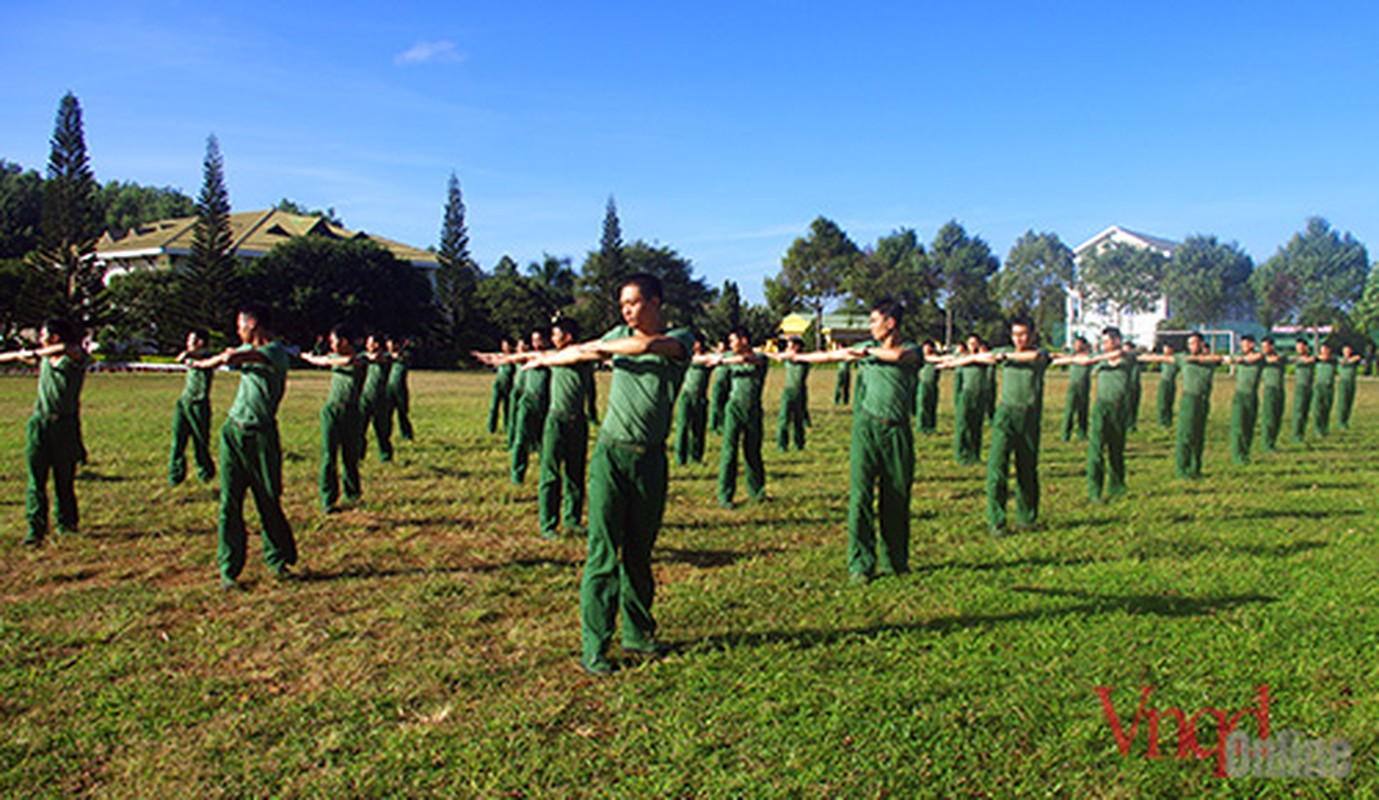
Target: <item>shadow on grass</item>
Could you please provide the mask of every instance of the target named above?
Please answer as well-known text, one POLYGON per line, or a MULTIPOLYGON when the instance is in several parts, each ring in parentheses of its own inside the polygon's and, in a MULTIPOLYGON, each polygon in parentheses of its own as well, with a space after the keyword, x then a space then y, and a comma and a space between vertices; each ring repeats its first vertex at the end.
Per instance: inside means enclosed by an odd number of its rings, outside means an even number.
POLYGON ((1221 520, 1233 520, 1299 518, 1318 520, 1343 517, 1360 516, 1362 512, 1356 509, 1326 509, 1268 508, 1266 509, 1243 509, 1238 512, 1222 516, 1221 520))
POLYGON ((1284 484, 1280 488, 1286 491, 1361 490, 1368 489, 1368 485, 1358 482, 1344 482, 1340 481, 1326 482, 1297 481, 1284 484))
POLYGON ((122 475, 111 475, 102 473, 90 468, 83 468, 76 474, 76 480, 81 481, 99 483, 121 483, 130 480, 129 477, 122 475))
POLYGON ((671 548, 657 548, 652 563, 681 563, 703 568, 714 568, 734 565, 739 561, 756 557, 784 552, 784 548, 768 548, 738 552, 725 550, 690 550, 671 548))
POLYGON ((1247 605, 1274 603, 1278 598, 1259 594, 1227 595, 1216 597, 1191 597, 1139 594, 1118 595, 1031 587, 1013 587, 1012 591, 1057 599, 1068 598, 1083 601, 1071 605, 1037 608, 998 614, 958 614, 919 622, 826 630, 773 631, 758 633, 729 633, 709 636, 696 642, 685 642, 684 650, 727 650, 736 648, 783 644, 803 649, 832 644, 854 637, 890 633, 929 633, 940 635, 1010 623, 1034 622, 1066 617, 1088 617, 1119 613, 1140 616, 1187 618, 1207 616, 1247 605))
POLYGON ((507 562, 471 565, 466 564, 402 568, 379 567, 365 564, 351 566, 336 570, 313 569, 299 576, 302 583, 330 582, 338 580, 428 576, 432 575, 483 574, 500 572, 516 568, 551 567, 569 568, 582 566, 582 559, 564 559, 544 557, 514 559, 507 562))

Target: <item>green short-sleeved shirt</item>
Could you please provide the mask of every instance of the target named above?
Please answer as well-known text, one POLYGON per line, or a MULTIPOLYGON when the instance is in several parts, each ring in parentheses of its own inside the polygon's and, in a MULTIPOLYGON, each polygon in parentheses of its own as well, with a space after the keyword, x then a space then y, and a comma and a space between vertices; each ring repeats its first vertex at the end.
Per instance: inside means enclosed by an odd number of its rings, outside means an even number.
MULTIPOLYGON (((684 354, 679 358, 650 354, 635 356, 616 355, 612 360, 613 368, 607 408, 598 438, 612 442, 653 447, 663 446, 670 429, 674 401, 688 365, 693 346, 693 335, 688 329, 674 329, 663 334, 682 343, 684 354)), ((619 325, 603 336, 603 342, 633 336, 631 326, 619 325)))
POLYGON ((512 363, 505 363, 498 366, 496 371, 495 382, 502 388, 506 388, 511 389, 517 370, 517 366, 512 363))
POLYGON ((284 392, 290 358, 285 348, 275 340, 257 348, 247 344, 239 348, 240 352, 256 350, 268 359, 268 363, 244 363, 237 368, 242 374, 235 399, 227 415, 227 419, 246 428, 267 429, 276 425, 275 415, 284 392))
POLYGON ((519 400, 523 406, 544 411, 548 408, 550 400, 551 371, 549 367, 534 367, 530 369, 524 369, 520 371, 521 379, 519 400))
POLYGON ((1335 360, 1319 360, 1316 363, 1316 370, 1315 379, 1318 384, 1325 385, 1330 385, 1334 384, 1337 371, 1337 364, 1335 360))
POLYGON ((936 364, 925 360, 921 366, 918 375, 918 383, 928 391, 936 389, 938 385, 940 374, 936 364))
POLYGON ((785 371, 785 380, 784 393, 800 393, 804 391, 811 365, 807 362, 785 361, 784 365, 785 371))
POLYGON ((74 359, 70 354, 63 354, 55 364, 49 356, 41 358, 37 396, 34 411, 34 417, 47 419, 57 417, 75 416, 79 411, 80 392, 84 381, 86 358, 74 359))
POLYGON ((362 398, 364 402, 372 402, 381 396, 387 384, 390 370, 390 360, 368 361, 365 380, 362 392, 362 398))
POLYGON ((198 369, 189 367, 186 372, 184 387, 181 397, 185 402, 203 402, 209 399, 210 391, 212 383, 213 369, 198 369))
POLYGON ((1190 360, 1188 354, 1175 354, 1174 358, 1182 374, 1183 386, 1183 393, 1189 395, 1210 395, 1214 370, 1214 366, 1210 364, 1205 364, 1190 360))
POLYGON ((1082 392, 1089 390, 1092 371, 1092 365, 1088 364, 1080 364, 1074 363, 1070 365, 1069 376, 1069 388, 1082 392))
POLYGON ((1310 388, 1313 382, 1315 367, 1317 362, 1305 362, 1300 360, 1295 363, 1295 375, 1297 388, 1310 388))
POLYGON ((1264 369, 1264 359, 1251 362, 1241 362, 1236 365, 1236 373, 1235 377, 1237 394, 1256 395, 1264 369))
POLYGON ((1000 363, 1001 373, 1001 392, 999 401, 1000 405, 1016 408, 1024 409, 1039 405, 1042 400, 1045 373, 1050 359, 1047 353, 1041 351, 1033 361, 1004 360, 1000 363))
POLYGON ((728 399, 729 404, 749 409, 760 407, 767 371, 767 363, 762 359, 757 361, 728 365, 731 389, 728 399))
POLYGON ((1097 402, 1124 403, 1128 399, 1129 385, 1135 359, 1134 355, 1127 354, 1116 360, 1099 361, 1092 367, 1097 379, 1097 402))
POLYGON ((357 406, 363 388, 364 365, 356 361, 351 364, 331 367, 331 381, 326 401, 326 406, 357 406))
POLYGON ((987 375, 986 366, 979 364, 969 364, 956 369, 954 382, 955 392, 960 392, 964 394, 978 394, 986 391, 987 375))
POLYGON ((408 369, 408 365, 407 360, 403 357, 394 357, 391 363, 387 379, 388 389, 397 390, 405 386, 408 369))
POLYGON ((1177 381, 1179 368, 1175 357, 1175 360, 1161 365, 1161 380, 1167 382, 1177 381))
POLYGON ((581 418, 585 417, 586 399, 592 390, 593 374, 593 365, 590 361, 576 364, 549 368, 549 413, 559 418, 581 418))
POLYGON ((708 389, 711 368, 703 364, 692 364, 688 367, 680 393, 694 397, 705 397, 708 389))
POLYGON ((1261 361, 1262 367, 1262 383, 1265 389, 1283 389, 1285 372, 1288 362, 1286 358, 1281 357, 1271 361, 1267 357, 1261 361))
POLYGON ((1339 378, 1343 383, 1352 383, 1356 381, 1358 374, 1359 362, 1343 360, 1339 362, 1337 367, 1339 378))
MULTIPOLYGON (((918 358, 911 363, 883 361, 871 355, 860 360, 859 380, 866 384, 865 394, 859 395, 858 406, 866 414, 873 417, 898 423, 908 421, 915 407, 917 379, 924 357, 914 343, 903 343, 902 348, 913 351, 918 358)), ((858 344, 855 349, 882 346, 873 340, 858 344)))

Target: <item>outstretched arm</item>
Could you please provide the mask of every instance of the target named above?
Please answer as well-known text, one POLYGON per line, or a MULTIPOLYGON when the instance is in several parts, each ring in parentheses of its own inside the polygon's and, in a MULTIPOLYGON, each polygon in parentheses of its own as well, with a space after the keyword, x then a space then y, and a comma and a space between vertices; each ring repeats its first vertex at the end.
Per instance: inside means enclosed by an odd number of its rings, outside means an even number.
POLYGON ((218 354, 205 358, 188 360, 187 366, 197 369, 214 369, 223 366, 233 367, 251 363, 256 364, 268 364, 269 360, 264 354, 253 348, 246 349, 228 348, 218 354))
POLYGON ((837 348, 830 350, 796 354, 792 359, 801 363, 824 363, 851 362, 859 360, 864 357, 861 349, 853 348, 837 348))
POLYGON ((321 367, 327 367, 348 366, 353 363, 357 357, 339 354, 317 355, 307 352, 302 352, 299 357, 304 361, 313 365, 321 367))

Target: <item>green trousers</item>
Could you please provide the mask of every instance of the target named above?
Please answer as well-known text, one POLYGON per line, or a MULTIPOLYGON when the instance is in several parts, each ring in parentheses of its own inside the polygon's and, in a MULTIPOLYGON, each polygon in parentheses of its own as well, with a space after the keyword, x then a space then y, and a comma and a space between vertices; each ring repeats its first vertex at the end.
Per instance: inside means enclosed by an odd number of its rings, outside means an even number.
POLYGON ((1320 382, 1314 394, 1315 406, 1315 414, 1314 421, 1316 430, 1319 436, 1329 436, 1330 417, 1335 397, 1335 383, 1320 382))
POLYGON ((908 420, 880 420, 860 410, 855 413, 850 452, 850 478, 847 562, 849 573, 871 576, 879 572, 903 573, 909 570, 909 513, 915 461, 913 431, 908 420), (881 548, 878 557, 877 540, 878 516, 881 548))
POLYGON ((728 504, 732 502, 737 482, 739 448, 745 465, 747 489, 750 497, 757 500, 764 498, 765 476, 764 463, 762 458, 763 430, 763 416, 760 408, 746 408, 730 401, 724 409, 724 430, 717 490, 720 504, 728 504))
POLYGON ((1120 403, 1098 401, 1092 407, 1090 420, 1086 470, 1090 500, 1098 503, 1104 496, 1108 498, 1124 495, 1126 488, 1125 446, 1126 442, 1126 411, 1120 403))
POLYGON ((1065 442, 1071 441, 1075 434, 1078 441, 1085 441, 1088 433, 1089 395, 1089 384, 1070 381, 1066 395, 1066 405, 1061 439, 1065 442))
POLYGON ((321 466, 318 481, 318 487, 323 510, 330 511, 340 498, 341 481, 340 476, 342 466, 344 495, 347 502, 355 502, 361 497, 360 466, 361 456, 360 449, 362 416, 358 406, 348 403, 332 403, 324 406, 320 412, 321 432, 321 466))
POLYGON ((247 491, 252 494, 262 525, 262 543, 265 562, 274 573, 297 562, 297 549, 290 526, 281 508, 282 460, 277 429, 250 430, 228 421, 221 429, 220 454, 220 497, 218 562, 222 578, 236 579, 245 565, 247 537, 243 516, 244 497, 247 491))
POLYGON ((979 463, 983 427, 985 415, 985 393, 966 390, 959 392, 955 400, 956 414, 954 433, 954 453, 956 462, 960 465, 969 466, 979 463))
POLYGON ((1129 393, 1127 411, 1128 416, 1127 425, 1127 431, 1138 431, 1138 418, 1142 395, 1142 380, 1138 377, 1133 377, 1129 385, 1129 393))
POLYGON ((1231 421, 1231 441, 1232 459, 1234 463, 1242 465, 1250 463, 1250 452, 1258 416, 1259 404, 1258 398, 1255 394, 1238 392, 1233 395, 1231 421))
POLYGON ((214 479, 216 472, 210 448, 210 400, 189 401, 180 396, 175 404, 172 426, 172 443, 168 476, 170 485, 178 485, 186 479, 187 465, 185 455, 188 443, 191 444, 199 478, 202 482, 209 482, 214 479))
POLYGON ((1201 476, 1205 438, 1205 430, 1210 408, 1209 396, 1202 394, 1185 394, 1181 398, 1175 446, 1175 474, 1181 478, 1196 478, 1201 476))
POLYGON ((495 379, 492 386, 491 397, 487 428, 490 433, 497 433, 500 416, 502 425, 505 431, 509 428, 509 423, 511 388, 511 381, 504 381, 495 379))
POLYGON ((376 399, 361 404, 361 424, 359 435, 361 462, 367 453, 368 428, 372 427, 379 452, 379 462, 384 463, 391 462, 393 455, 393 448, 391 440, 392 418, 391 403, 386 391, 382 391, 376 399))
POLYGON ((1339 380, 1337 400, 1337 422, 1340 429, 1345 430, 1349 428, 1350 419, 1353 411, 1357 385, 1355 380, 1339 380))
POLYGON ((803 450, 805 446, 805 431, 807 412, 805 405, 805 395, 801 392, 787 391, 782 394, 777 430, 777 446, 780 451, 787 452, 793 442, 794 449, 803 450))
POLYGON ((26 541, 40 543, 48 532, 49 503, 47 493, 47 476, 52 475, 56 504, 56 520, 58 529, 63 532, 74 532, 78 529, 79 517, 75 488, 75 469, 82 456, 78 417, 74 416, 50 418, 33 417, 28 420, 25 452, 28 472, 26 495, 26 513, 29 531, 26 541))
POLYGON ((546 409, 519 399, 514 415, 510 449, 511 462, 510 475, 513 484, 520 484, 524 482, 529 460, 529 454, 540 449, 544 430, 546 409))
POLYGON ((1282 387, 1272 388, 1266 386, 1263 390, 1262 407, 1262 444, 1266 451, 1273 452, 1277 450, 1277 440, 1282 428, 1285 403, 1285 394, 1282 387))
POLYGON ((675 456, 677 464, 684 466, 691 461, 703 463, 707 422, 708 400, 702 395, 681 394, 677 401, 675 456))
POLYGON ((1304 442, 1309 413, 1311 409, 1312 388, 1309 384, 1304 386, 1295 386, 1293 409, 1293 441, 1299 443, 1304 442))
POLYGON ((1017 524, 1030 527, 1037 522, 1039 507, 1039 489, 1038 470, 1040 409, 1037 405, 1024 408, 1000 405, 993 420, 990 448, 987 463, 987 481, 988 521, 992 531, 1004 531, 1007 523, 1006 507, 1009 495, 1008 465, 1014 457, 1017 486, 1016 507, 1017 524))
POLYGON ((1161 378, 1157 393, 1158 418, 1160 426, 1165 429, 1172 429, 1174 424, 1174 404, 1176 392, 1176 380, 1165 380, 1161 378))
POLYGON ((938 383, 928 384, 920 382, 917 387, 917 415, 919 432, 925 434, 933 434, 937 429, 937 412, 939 397, 938 383))
POLYGON ((589 512, 586 562, 581 581, 582 654, 586 665, 602 661, 611 642, 618 610, 622 611, 622 641, 625 646, 645 648, 654 642, 656 625, 652 612, 654 597, 654 578, 651 568, 651 554, 662 522, 668 478, 667 458, 663 448, 615 444, 600 440, 595 446, 589 465, 589 512))
POLYGON ((709 396, 708 426, 712 432, 720 435, 723 431, 724 418, 731 387, 722 375, 716 375, 709 396))
POLYGON ((835 382, 835 391, 833 399, 834 405, 847 405, 850 403, 851 387, 851 370, 845 370, 840 367, 837 371, 835 382))
POLYGON ((389 387, 388 394, 392 413, 396 415, 396 425, 400 438, 405 441, 412 441, 414 437, 414 430, 410 418, 410 394, 407 386, 404 384, 395 388, 389 387))
POLYGON ((546 418, 541 442, 540 471, 538 486, 538 513, 541 534, 549 538, 558 536, 562 522, 566 530, 578 530, 583 510, 588 439, 588 420, 582 415, 566 417, 550 414, 546 418))

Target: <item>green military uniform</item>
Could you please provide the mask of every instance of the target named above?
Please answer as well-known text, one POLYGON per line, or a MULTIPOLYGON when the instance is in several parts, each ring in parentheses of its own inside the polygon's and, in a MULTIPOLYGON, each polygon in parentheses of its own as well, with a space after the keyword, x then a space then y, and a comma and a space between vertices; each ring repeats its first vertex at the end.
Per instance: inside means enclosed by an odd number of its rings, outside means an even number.
POLYGON ((1262 363, 1262 384, 1263 388, 1262 411, 1262 443, 1266 451, 1273 452, 1277 450, 1277 439, 1281 429, 1285 403, 1284 376, 1288 361, 1284 357, 1280 357, 1273 361, 1266 358, 1262 363))
POLYGON ((998 387, 997 374, 997 364, 984 365, 983 398, 986 418, 988 422, 994 419, 998 387))
POLYGON ((507 363, 498 365, 492 387, 490 407, 488 421, 488 432, 497 433, 500 415, 504 431, 510 430, 511 426, 509 422, 511 394, 515 375, 517 368, 515 364, 507 363))
POLYGON ((1099 361, 1094 366, 1097 392, 1096 400, 1091 409, 1086 470, 1090 500, 1100 502, 1104 493, 1107 498, 1123 495, 1126 490, 1125 448, 1128 420, 1128 403, 1134 355, 1126 354, 1116 361, 1099 361))
POLYGON ((247 489, 252 493, 261 519, 264 560, 275 573, 297 562, 297 549, 290 526, 281 508, 282 460, 276 414, 285 389, 289 358, 287 351, 275 341, 256 348, 246 343, 240 351, 256 350, 269 360, 267 364, 245 363, 239 367, 242 374, 236 396, 221 430, 220 461, 221 465, 218 562, 223 580, 233 581, 241 572, 245 563, 247 538, 243 517, 244 496, 247 489))
POLYGON ((580 531, 580 520, 583 510, 589 422, 597 419, 595 386, 592 363, 582 362, 575 365, 549 367, 549 404, 543 427, 538 488, 538 501, 540 530, 543 537, 554 538, 559 534, 563 510, 563 526, 568 532, 580 531))
POLYGON ((514 365, 509 365, 515 368, 509 394, 510 416, 505 420, 506 430, 506 447, 510 451, 514 448, 519 438, 519 410, 521 406, 521 397, 531 371, 518 368, 514 365))
POLYGON ((1264 358, 1251 362, 1242 361, 1236 364, 1235 389, 1232 402, 1231 425, 1231 445, 1233 462, 1241 465, 1250 463, 1250 452, 1259 410, 1259 388, 1264 368, 1264 358))
POLYGON ((1308 418, 1311 408, 1313 381, 1316 362, 1306 362, 1299 360, 1294 363, 1295 375, 1295 387, 1293 407, 1293 441, 1299 443, 1304 441, 1308 418))
POLYGON ((1339 381, 1337 403, 1337 418, 1338 426, 1343 430, 1348 429, 1351 416, 1353 411, 1357 385, 1357 378, 1359 366, 1359 361, 1342 360, 1338 365, 1338 375, 1339 381))
POLYGON ((400 437, 403 441, 413 441, 414 432, 410 417, 410 395, 407 377, 409 367, 406 355, 393 356, 388 375, 386 389, 391 410, 396 413, 396 422, 400 437))
POLYGON ((357 361, 350 364, 331 367, 331 381, 326 400, 320 413, 321 427, 321 468, 318 480, 318 487, 323 511, 331 511, 341 495, 340 466, 343 466, 343 481, 344 495, 347 502, 356 502, 361 498, 360 465, 361 457, 360 446, 363 423, 360 401, 364 380, 365 366, 357 361))
MULTIPOLYGON (((936 365, 926 359, 921 366, 917 378, 916 415, 917 415, 919 432, 923 434, 933 434, 937 429, 937 411, 939 395, 940 372, 936 365)), ((859 399, 861 394, 859 377, 859 399)))
POLYGON ((1176 361, 1161 364, 1160 375, 1160 380, 1157 393, 1159 423, 1162 428, 1171 429, 1174 423, 1174 407, 1177 391, 1178 365, 1176 361))
POLYGON ((834 405, 846 405, 850 404, 851 386, 851 362, 840 362, 838 366, 835 381, 834 405))
MULTIPOLYGON (((924 357, 913 344, 905 343, 903 348, 916 351, 918 358, 914 363, 888 362, 869 356, 860 361, 859 380, 867 389, 856 397, 850 453, 850 485, 848 515, 849 534, 847 560, 849 575, 869 578, 878 572, 907 572, 909 567, 909 513, 915 462, 913 431, 910 418, 915 405, 917 375, 924 357), (881 547, 878 561, 877 536, 877 518, 879 512, 881 547), (879 501, 873 503, 879 487, 879 501)), ((858 348, 877 347, 877 341, 859 343, 858 348)))
POLYGON ((390 371, 390 359, 368 360, 364 385, 360 397, 362 423, 360 431, 360 455, 361 461, 367 452, 367 433, 370 426, 373 428, 379 452, 379 459, 383 464, 391 461, 393 454, 391 439, 391 399, 387 391, 388 378, 390 371))
POLYGON ((1181 478, 1196 478, 1201 476, 1206 426, 1209 415, 1214 365, 1201 363, 1191 360, 1187 354, 1174 354, 1182 377, 1183 387, 1175 447, 1175 474, 1181 478))
POLYGON ((715 434, 722 434, 723 430, 724 414, 731 387, 728 365, 720 365, 714 369, 714 378, 710 396, 710 402, 708 418, 709 427, 715 434))
POLYGON ((803 450, 805 445, 805 428, 807 420, 807 381, 811 366, 808 362, 785 361, 784 365, 785 373, 785 383, 782 393, 777 432, 777 447, 783 452, 790 450, 792 439, 796 450, 803 450))
POLYGON ((736 487, 739 448, 746 466, 746 481, 749 496, 756 501, 764 498, 765 472, 762 458, 763 428, 762 394, 768 367, 763 359, 752 362, 721 365, 728 368, 727 374, 731 387, 724 415, 724 430, 717 491, 720 506, 731 506, 736 487))
POLYGON ((1009 493, 1008 468, 1010 457, 1014 456, 1017 486, 1016 515, 1018 525, 1031 526, 1037 523, 1039 504, 1038 461, 1044 378, 1049 362, 1049 356, 1042 352, 1032 361, 1005 360, 1001 364, 1001 394, 992 426, 992 433, 987 465, 988 522, 992 533, 1003 533, 1006 528, 1006 507, 1009 493))
POLYGON ((1138 431, 1138 417, 1142 394, 1142 365, 1137 359, 1132 365, 1131 370, 1128 403, 1128 412, 1127 431, 1138 431))
POLYGON ((1334 357, 1326 360, 1319 359, 1316 363, 1314 391, 1315 407, 1315 425, 1317 432, 1320 436, 1328 436, 1332 406, 1334 405, 1337 370, 1337 362, 1334 357))
POLYGON ((515 398, 514 432, 510 438, 510 475, 512 483, 520 484, 524 481, 530 453, 541 448, 550 396, 550 369, 545 366, 521 370, 518 385, 520 389, 515 398))
POLYGON ((215 478, 215 466, 210 449, 210 392, 213 370, 189 368, 186 373, 184 388, 175 405, 172 429, 172 445, 168 475, 170 485, 178 485, 185 479, 187 472, 185 453, 190 439, 199 479, 203 482, 209 482, 215 478))
MULTIPOLYGON (((679 359, 656 355, 615 356, 607 409, 589 465, 589 511, 587 556, 581 583, 582 656, 585 667, 601 666, 612 638, 617 610, 622 610, 622 641, 624 648, 647 649, 654 646, 656 625, 652 612, 655 588, 650 559, 664 513, 668 474, 665 443, 671 424, 671 410, 693 347, 693 335, 683 328, 665 333, 682 344, 685 356, 679 359)), ((603 336, 606 341, 632 336, 632 328, 622 324, 603 336)))
POLYGON ((708 407, 708 393, 710 369, 707 365, 691 363, 688 369, 677 399, 676 436, 675 452, 677 464, 684 466, 691 461, 703 463, 708 407))
POLYGON ((954 380, 955 421, 954 436, 954 450, 956 463, 965 466, 970 466, 979 463, 983 427, 986 410, 986 366, 979 364, 970 364, 956 369, 954 380))
POLYGON ((1079 442, 1087 439, 1090 398, 1092 365, 1074 363, 1070 365, 1068 386, 1066 394, 1066 405, 1062 433, 1062 440, 1067 443, 1075 436, 1079 442))
POLYGON ((39 545, 47 535, 49 505, 46 486, 48 475, 52 474, 56 507, 57 530, 65 533, 78 531, 79 515, 75 489, 75 469, 83 456, 79 424, 80 394, 84 382, 86 359, 65 353, 55 360, 45 355, 40 362, 37 395, 33 414, 28 421, 25 452, 28 475, 26 494, 26 513, 29 529, 25 544, 39 545))

